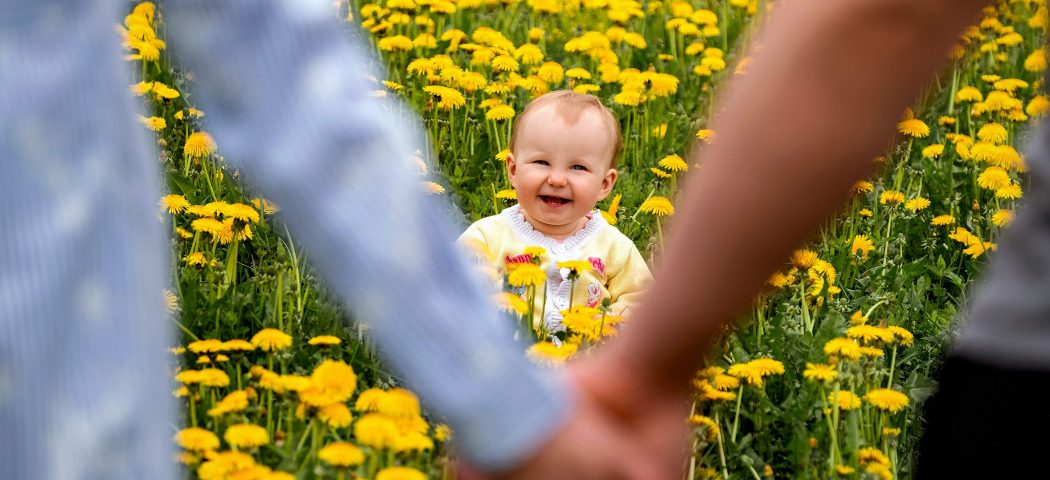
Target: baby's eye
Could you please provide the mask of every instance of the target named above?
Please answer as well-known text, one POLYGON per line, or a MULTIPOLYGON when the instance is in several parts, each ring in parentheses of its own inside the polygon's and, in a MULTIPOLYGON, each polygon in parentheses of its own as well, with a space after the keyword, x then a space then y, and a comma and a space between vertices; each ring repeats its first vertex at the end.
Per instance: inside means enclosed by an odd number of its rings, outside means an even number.
POLYGON ((536 160, 533 162, 540 165, 545 165, 543 166, 549 165, 548 161, 544 160, 536 160))
POLYGON ((576 164, 578 165, 573 165, 571 168, 574 170, 585 171, 588 169, 583 165, 582 165, 576 164))

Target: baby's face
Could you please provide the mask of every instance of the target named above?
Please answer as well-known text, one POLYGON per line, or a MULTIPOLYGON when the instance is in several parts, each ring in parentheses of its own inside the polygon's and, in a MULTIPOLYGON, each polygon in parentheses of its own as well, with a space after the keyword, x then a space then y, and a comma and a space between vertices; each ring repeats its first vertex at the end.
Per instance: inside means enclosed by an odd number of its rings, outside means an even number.
POLYGON ((561 237, 571 234, 587 221, 583 218, 611 191, 617 176, 617 170, 610 168, 614 138, 609 126, 595 110, 582 111, 575 123, 568 123, 558 114, 553 106, 545 106, 528 114, 519 130, 514 150, 507 158, 509 180, 516 190, 519 203, 532 227, 549 236, 561 237))

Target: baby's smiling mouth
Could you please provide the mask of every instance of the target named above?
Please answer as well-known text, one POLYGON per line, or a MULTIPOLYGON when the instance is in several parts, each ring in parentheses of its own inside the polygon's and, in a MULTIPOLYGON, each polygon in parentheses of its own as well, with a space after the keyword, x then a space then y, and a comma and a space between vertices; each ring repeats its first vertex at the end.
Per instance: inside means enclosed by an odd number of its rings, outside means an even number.
POLYGON ((539 195, 539 197, 547 206, 552 207, 559 207, 568 204, 572 202, 572 200, 561 197, 556 196, 544 195, 539 195))

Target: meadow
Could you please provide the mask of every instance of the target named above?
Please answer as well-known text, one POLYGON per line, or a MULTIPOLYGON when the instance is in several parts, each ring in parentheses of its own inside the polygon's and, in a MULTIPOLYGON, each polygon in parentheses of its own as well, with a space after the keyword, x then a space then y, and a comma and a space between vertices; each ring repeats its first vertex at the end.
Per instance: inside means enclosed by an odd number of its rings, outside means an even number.
MULTIPOLYGON (((1000 0, 945 53, 950 62, 899 120, 896 141, 876 162, 879 174, 855 184, 853 200, 815 238, 788 257, 748 316, 724 332, 705 369, 697 372, 691 417, 692 450, 683 478, 910 478, 923 425, 922 407, 960 321, 969 288, 1010 222, 1028 184, 1023 151, 1028 130, 1050 107, 1043 85, 1047 7, 1042 0, 1000 0)), ((179 69, 163 38, 163 9, 147 2, 137 4, 120 23, 128 60, 139 79, 129 89, 143 104, 141 123, 155 138, 169 193, 157 201, 170 233, 173 273, 167 294, 172 325, 181 332, 171 386, 183 407, 184 423, 172 436, 189 479, 374 478, 384 480, 451 477, 451 431, 377 359, 364 320, 341 308, 310 267, 311 260, 280 221, 280 207, 243 183, 207 130, 207 113, 191 103, 192 75, 179 69)), ((683 185, 703 172, 694 154, 718 138, 708 126, 719 87, 736 75, 748 75, 747 41, 779 2, 757 0, 634 1, 630 0, 383 0, 373 3, 352 0, 333 5, 332 14, 346 22, 348 35, 369 41, 387 77, 372 79, 374 96, 395 98, 418 113, 431 143, 417 160, 420 182, 472 222, 515 203, 503 166, 512 121, 530 99, 552 90, 568 89, 597 96, 619 116, 624 139, 619 182, 600 213, 633 240, 658 273, 664 237, 674 232, 674 206, 683 185)), ((617 332, 619 319, 578 305, 566 318, 569 336, 558 346, 528 332, 535 309, 516 295, 503 294, 500 302, 532 339, 525 355, 551 368, 592 351, 617 332)), ((522 270, 503 279, 533 295, 543 291, 542 280, 526 271, 545 267, 544 251, 532 251, 522 270)))

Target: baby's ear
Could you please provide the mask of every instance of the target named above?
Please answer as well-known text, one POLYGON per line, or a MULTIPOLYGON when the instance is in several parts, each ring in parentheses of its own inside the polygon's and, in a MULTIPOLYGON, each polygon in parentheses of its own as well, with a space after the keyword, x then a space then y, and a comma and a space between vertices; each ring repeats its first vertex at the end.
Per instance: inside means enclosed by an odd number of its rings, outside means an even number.
POLYGON ((615 168, 610 168, 607 172, 605 176, 602 181, 602 187, 599 200, 602 200, 607 197, 610 193, 615 184, 618 177, 618 172, 615 168))
POLYGON ((509 181, 513 183, 516 172, 516 165, 514 157, 512 153, 508 153, 505 160, 506 169, 509 181))

